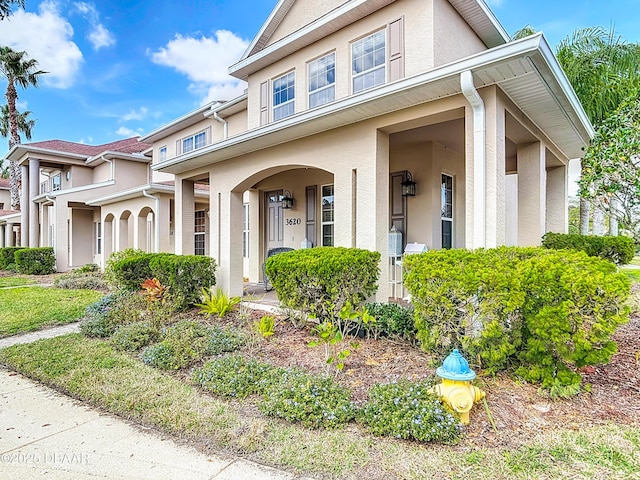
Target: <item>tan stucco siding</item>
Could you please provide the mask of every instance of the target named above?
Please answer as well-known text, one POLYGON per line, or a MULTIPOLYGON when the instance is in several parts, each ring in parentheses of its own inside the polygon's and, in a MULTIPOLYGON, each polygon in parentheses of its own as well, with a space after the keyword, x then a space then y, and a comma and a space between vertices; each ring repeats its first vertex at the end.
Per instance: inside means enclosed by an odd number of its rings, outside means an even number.
POLYGON ((224 119, 228 122, 228 135, 231 137, 245 132, 248 128, 247 119, 248 118, 246 109, 243 110, 224 119))
POLYGON ((8 210, 10 209, 11 198, 10 197, 10 190, 0 189, 0 203, 4 204, 4 205, 3 209, 8 210))
POLYGON ((184 129, 153 142, 153 162, 157 164, 160 160, 160 149, 166 146, 167 152, 167 159, 173 158, 182 153, 182 146, 177 143, 183 139, 203 132, 207 132, 206 145, 222 140, 223 136, 223 127, 221 123, 213 119, 204 117, 203 114, 202 120, 184 129))
POLYGON ((75 166, 71 166, 71 186, 74 187, 88 185, 94 182, 94 176, 93 169, 89 167, 75 166))
POLYGON ((113 180, 112 175, 112 167, 109 162, 105 162, 93 168, 93 178, 91 183, 99 183, 108 181, 113 180))
POLYGON ((89 263, 93 263, 94 246, 93 227, 93 211, 88 209, 70 209, 70 214, 71 220, 70 227, 71 243, 70 247, 71 255, 69 262, 69 267, 78 267, 89 263))
POLYGON ((324 0, 320 2, 309 0, 297 0, 293 5, 288 13, 277 28, 266 45, 269 45, 287 36, 338 7, 347 2, 344 0, 324 0))
MULTIPOLYGON (((351 95, 351 42, 387 27, 390 22, 404 17, 404 68, 406 77, 431 69, 434 64, 432 39, 432 19, 431 0, 405 0, 396 2, 321 40, 312 44, 250 76, 248 80, 248 129, 259 127, 260 117, 260 84, 266 81, 271 81, 291 71, 295 71, 295 112, 306 111, 308 104, 308 93, 307 66, 309 62, 324 55, 336 51, 336 73, 335 98, 340 99, 351 95)), ((269 118, 272 119, 272 89, 270 85, 269 90, 269 118)))
POLYGON ((434 28, 432 31, 434 46, 434 66, 440 66, 466 57, 479 52, 486 50, 486 47, 477 35, 447 0, 433 0, 434 4, 434 28))

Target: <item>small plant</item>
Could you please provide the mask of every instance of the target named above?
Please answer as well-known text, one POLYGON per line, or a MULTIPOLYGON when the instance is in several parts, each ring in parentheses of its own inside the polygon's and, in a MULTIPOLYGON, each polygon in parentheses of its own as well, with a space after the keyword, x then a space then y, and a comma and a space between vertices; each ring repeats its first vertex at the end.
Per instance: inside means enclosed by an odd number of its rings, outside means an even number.
POLYGON ((233 398, 245 398, 253 394, 261 394, 265 393, 266 388, 275 376, 281 370, 269 364, 256 361, 252 359, 248 360, 238 355, 230 355, 208 361, 203 367, 195 370, 192 375, 192 381, 206 390, 218 395, 233 398))
POLYGON ((460 435, 461 427, 458 416, 441 402, 437 395, 431 391, 429 383, 414 383, 404 380, 399 382, 387 384, 376 384, 370 389, 368 402, 360 409, 358 418, 373 434, 391 436, 403 439, 411 439, 426 442, 452 442, 460 435))
POLYGON ((98 272, 100 267, 96 264, 90 263, 92 264, 86 264, 77 269, 78 274, 79 273, 87 273, 98 272))
MULTIPOLYGON (((312 330, 312 334, 316 335, 318 339, 308 343, 308 346, 312 348, 321 345, 324 347, 325 361, 328 366, 332 365, 336 368, 336 373, 342 371, 344 367, 344 360, 351 355, 351 349, 345 347, 343 334, 333 322, 325 321, 315 326, 312 330)), ((351 342, 350 345, 354 350, 358 348, 357 342, 351 342)))
POLYGON ((384 337, 401 338, 412 342, 416 340, 417 331, 415 325, 413 315, 413 309, 401 306, 395 303, 370 303, 365 305, 370 314, 376 319, 375 323, 364 326, 365 331, 375 338, 384 337))
POLYGON ((211 289, 202 288, 203 302, 194 305, 201 308, 200 313, 204 314, 207 318, 214 314, 221 318, 234 309, 241 301, 241 297, 228 297, 221 288, 217 288, 215 294, 212 293, 211 289))
POLYGON ((116 310, 120 308, 125 301, 126 295, 119 293, 112 293, 105 296, 87 307, 85 311, 85 319, 80 325, 80 330, 85 336, 92 337, 108 337, 114 333, 118 325, 114 320, 116 310))
POLYGON ((111 337, 111 343, 116 350, 134 352, 158 340, 160 336, 160 332, 156 326, 150 322, 145 321, 141 322, 137 322, 119 327, 111 337))
POLYGON ((146 300, 148 304, 159 302, 163 304, 167 301, 165 296, 169 288, 168 286, 164 286, 156 277, 152 279, 147 279, 143 282, 141 284, 142 289, 140 293, 146 300))
POLYGON ((79 270, 60 275, 54 279, 54 285, 56 288, 71 289, 89 289, 105 291, 108 290, 108 285, 100 272, 80 272, 79 270))
POLYGON ((254 329, 264 338, 268 338, 275 334, 275 317, 272 315, 263 315, 260 320, 254 323, 254 329))
POLYGON ((268 416, 273 416, 300 423, 310 428, 334 428, 344 424, 355 418, 356 408, 350 399, 350 391, 346 388, 341 386, 329 377, 311 376, 295 370, 284 370, 267 388, 262 401, 259 405, 260 412, 268 416))

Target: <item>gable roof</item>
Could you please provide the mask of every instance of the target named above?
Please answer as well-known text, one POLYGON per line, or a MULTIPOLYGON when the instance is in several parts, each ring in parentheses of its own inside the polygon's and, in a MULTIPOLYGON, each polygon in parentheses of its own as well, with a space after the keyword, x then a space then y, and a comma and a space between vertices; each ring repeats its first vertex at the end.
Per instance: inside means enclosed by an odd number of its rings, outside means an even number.
MULTIPOLYGON (((272 36, 291 9, 296 0, 280 0, 237 63, 229 67, 229 74, 246 81, 249 74, 334 32, 392 3, 397 0, 348 0, 343 4, 296 31, 271 44, 269 42, 272 36)), ((483 0, 447 0, 459 13, 489 49, 510 41, 510 37, 483 0)))

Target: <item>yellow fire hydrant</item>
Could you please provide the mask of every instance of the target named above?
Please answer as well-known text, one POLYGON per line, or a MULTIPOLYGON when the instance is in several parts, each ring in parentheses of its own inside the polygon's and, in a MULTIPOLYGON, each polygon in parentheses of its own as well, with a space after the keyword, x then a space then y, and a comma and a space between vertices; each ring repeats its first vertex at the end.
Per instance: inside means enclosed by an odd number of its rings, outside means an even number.
POLYGON ((442 365, 436 369, 436 373, 443 381, 434 387, 434 391, 454 410, 459 413, 462 424, 469 424, 469 413, 473 405, 474 401, 478 401, 485 397, 485 392, 469 383, 476 378, 476 373, 470 368, 466 358, 465 360, 456 348, 445 360, 442 365))

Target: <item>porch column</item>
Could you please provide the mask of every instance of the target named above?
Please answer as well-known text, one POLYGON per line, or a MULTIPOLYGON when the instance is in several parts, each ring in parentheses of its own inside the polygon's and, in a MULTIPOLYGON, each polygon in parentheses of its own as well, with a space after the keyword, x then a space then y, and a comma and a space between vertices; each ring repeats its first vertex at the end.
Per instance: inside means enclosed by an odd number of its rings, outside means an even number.
MULTIPOLYGON (((29 247, 38 247, 39 233, 39 205, 31 199, 38 194, 39 182, 39 172, 40 164, 38 159, 29 159, 29 170, 28 187, 29 195, 28 204, 22 204, 20 207, 26 209, 28 205, 29 213, 29 247)), ((23 188, 26 182, 23 179, 23 188)))
POLYGON ((21 216, 20 246, 27 247, 29 246, 30 209, 29 206, 30 202, 29 181, 29 170, 28 166, 24 165, 21 168, 21 201, 20 199, 21 216))
POLYGON ((13 237, 14 224, 8 222, 5 227, 4 233, 5 237, 4 246, 6 247, 10 247, 14 246, 13 237))
POLYGON ((485 244, 486 248, 493 248, 506 244, 506 182, 505 137, 505 108, 497 94, 497 88, 493 87, 483 90, 482 94, 486 109, 486 217, 485 244))
POLYGON ((358 177, 358 193, 362 201, 358 203, 358 223, 361 234, 359 248, 366 248, 370 250, 375 250, 381 253, 380 275, 378 284, 379 288, 376 294, 376 302, 387 302, 391 294, 389 281, 390 277, 390 268, 388 252, 388 233, 390 228, 389 209, 389 134, 377 130, 376 139, 375 164, 370 176, 362 172, 358 177), (373 185, 367 184, 367 180, 372 181, 373 185), (370 232, 376 232, 373 237, 370 232))
POLYGON ((545 231, 546 186, 545 163, 545 147, 540 141, 524 146, 518 146, 517 154, 518 176, 518 246, 536 246, 541 244, 541 238, 545 231))
POLYGON ((114 239, 113 219, 109 220, 104 219, 102 222, 103 227, 102 236, 102 254, 101 267, 104 268, 108 259, 113 252, 114 239))
POLYGON ((52 246, 49 237, 49 207, 43 204, 41 207, 42 209, 41 221, 40 236, 40 246, 44 247, 48 246, 52 246))
POLYGON ((175 253, 182 255, 190 255, 194 254, 195 216, 195 205, 194 182, 176 177, 175 184, 175 253))
POLYGON ((6 226, 7 225, 4 224, 0 225, 0 248, 3 248, 7 246, 6 243, 6 226))
POLYGON ((220 191, 212 192, 210 201, 211 221, 210 225, 212 253, 217 251, 216 263, 217 261, 216 285, 223 289, 229 296, 242 296, 243 290, 242 228, 243 214, 243 197, 241 192, 220 191))
MULTIPOLYGON (((159 243, 159 252, 173 252, 175 250, 171 244, 170 227, 170 198, 167 196, 160 196, 158 204, 159 204, 158 212, 154 212, 154 221, 159 222, 159 231, 161 232, 158 239, 159 243)), ((157 226, 155 231, 158 230, 157 226)))
POLYGON ((546 175, 546 227, 544 233, 548 232, 567 233, 568 229, 568 197, 567 193, 568 175, 568 168, 564 165, 547 170, 546 175))

